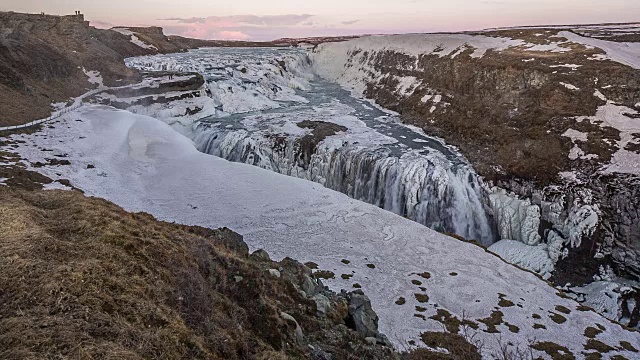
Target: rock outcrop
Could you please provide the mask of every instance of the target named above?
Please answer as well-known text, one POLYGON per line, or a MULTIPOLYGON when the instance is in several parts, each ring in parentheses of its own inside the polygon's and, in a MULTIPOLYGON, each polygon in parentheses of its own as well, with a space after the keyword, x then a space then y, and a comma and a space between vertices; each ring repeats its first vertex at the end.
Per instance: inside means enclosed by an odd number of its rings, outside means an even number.
POLYGON ((125 56, 138 55, 125 36, 114 32, 92 28, 82 15, 56 16, 0 12, 0 104, 3 110, 0 116, 0 125, 15 125, 46 117, 51 113, 52 103, 65 102, 84 93, 95 86, 88 82, 88 76, 84 71, 99 71, 105 85, 124 85, 140 78, 137 72, 126 67, 123 62, 125 56))

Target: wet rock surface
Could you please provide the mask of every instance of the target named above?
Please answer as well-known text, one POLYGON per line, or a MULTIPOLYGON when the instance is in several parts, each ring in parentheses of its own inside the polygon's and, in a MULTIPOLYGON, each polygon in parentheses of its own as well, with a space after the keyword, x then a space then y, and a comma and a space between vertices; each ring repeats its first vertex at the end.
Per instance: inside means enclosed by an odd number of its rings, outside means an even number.
POLYGON ((311 133, 297 140, 298 152, 298 156, 300 160, 300 166, 306 169, 310 165, 311 157, 316 152, 318 144, 328 137, 334 135, 339 132, 343 132, 348 131, 346 127, 333 123, 321 121, 313 121, 305 120, 296 124, 299 128, 312 129, 311 133))

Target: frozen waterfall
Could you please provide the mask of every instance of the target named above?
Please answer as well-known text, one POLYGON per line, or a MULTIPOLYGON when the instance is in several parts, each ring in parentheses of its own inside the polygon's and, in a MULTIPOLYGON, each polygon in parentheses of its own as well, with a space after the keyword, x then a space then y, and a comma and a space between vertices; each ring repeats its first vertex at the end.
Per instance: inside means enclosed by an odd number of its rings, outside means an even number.
POLYGON ((337 148, 321 146, 311 155, 307 165, 297 140, 274 137, 258 137, 245 130, 229 130, 218 127, 203 126, 196 131, 194 141, 200 151, 236 162, 246 163, 287 175, 301 178, 319 183, 326 187, 343 193, 353 198, 364 201, 413 220, 439 231, 459 235, 467 239, 477 240, 488 245, 497 239, 486 209, 483 191, 476 175, 466 167, 448 168, 442 165, 440 161, 414 152, 408 152, 398 157, 383 148, 372 149, 356 146, 344 146, 337 148))

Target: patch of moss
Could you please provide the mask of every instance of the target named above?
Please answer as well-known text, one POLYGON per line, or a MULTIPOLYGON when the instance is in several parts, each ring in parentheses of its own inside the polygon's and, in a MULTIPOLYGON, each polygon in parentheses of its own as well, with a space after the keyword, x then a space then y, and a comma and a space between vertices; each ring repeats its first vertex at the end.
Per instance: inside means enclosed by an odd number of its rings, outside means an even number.
POLYGON ((334 279, 335 277, 335 273, 325 270, 321 270, 317 271, 313 274, 316 279, 334 279))
POLYGON ((454 277, 459 275, 457 274, 459 273, 454 272, 451 272, 449 275, 454 277))
POLYGON ((418 275, 427 280, 431 278, 431 274, 428 272, 422 272, 424 273, 418 274, 418 275))
MULTIPOLYGON (((421 334, 421 338, 425 345, 434 349, 439 348, 448 350, 449 356, 447 359, 482 360, 482 358, 477 347, 469 342, 461 336, 457 334, 444 333, 440 332, 430 332, 421 334)), ((424 354, 427 356, 417 357, 414 359, 440 359, 440 357, 424 354)))
POLYGON ((621 355, 616 355, 612 357, 611 356, 611 360, 631 360, 621 355))
POLYGON ((585 350, 595 350, 599 352, 600 353, 606 353, 614 350, 616 349, 598 340, 594 339, 589 339, 584 347, 585 350))
POLYGON ((498 306, 505 308, 508 307, 512 307, 516 305, 511 301, 507 299, 506 300, 506 295, 502 294, 499 294, 499 301, 498 306))
POLYGON ((551 317, 551 320, 558 324, 562 324, 566 322, 567 320, 565 317, 559 314, 551 312, 550 319, 551 317))
POLYGON ((536 323, 536 324, 533 325, 533 328, 536 329, 545 329, 545 330, 547 329, 545 325, 536 323))
POLYGON ((539 342, 532 345, 531 347, 535 350, 539 351, 544 352, 548 355, 554 360, 576 360, 575 356, 570 352, 568 348, 565 347, 552 342, 539 342))
POLYGON ((460 330, 460 326, 462 322, 446 310, 442 309, 438 309, 436 315, 429 318, 436 321, 437 321, 443 324, 448 332, 455 334, 458 334, 460 330))
POLYGON ((541 319, 542 317, 538 314, 533 314, 532 317, 534 319, 541 319))
POLYGON ((585 360, 600 360, 602 359, 602 355, 601 354, 596 352, 591 352, 593 353, 585 353, 585 360))
POLYGON ((601 334, 603 331, 599 329, 592 327, 587 327, 584 332, 584 336, 593 339, 597 337, 597 335, 601 334))
POLYGON ((640 350, 636 349, 632 344, 626 341, 620 341, 620 347, 625 350, 636 353, 640 352, 640 350))
POLYGON ((304 265, 313 270, 318 269, 319 267, 319 265, 313 262, 306 262, 304 265))
POLYGON ((514 325, 507 322, 505 324, 512 333, 518 333, 520 332, 520 328, 514 325))
POLYGON ((422 285, 422 282, 418 280, 412 280, 412 284, 419 286, 422 285))
POLYGON ((342 274, 341 277, 342 279, 347 280, 351 279, 353 276, 353 274, 342 274))
POLYGON ((346 259, 342 259, 341 262, 344 264, 350 264, 350 261, 346 259))
POLYGON ((356 283, 354 285, 353 283, 353 288, 359 289, 363 288, 362 287, 360 284, 356 283))
POLYGON ((420 318, 424 320, 426 320, 426 316, 422 314, 414 314, 414 317, 420 318))
POLYGON ((415 308, 417 312, 423 313, 421 312, 426 312, 427 309, 423 307, 417 306, 415 308))
POLYGON ((500 333, 499 329, 498 331, 496 327, 500 325, 504 322, 503 319, 504 314, 500 311, 498 310, 494 310, 491 315, 487 318, 479 320, 479 321, 487 326, 487 330, 485 330, 485 332, 490 333, 500 333))
POLYGON ((398 305, 404 305, 406 303, 406 299, 404 297, 400 297, 395 303, 398 305))
POLYGON ((563 306, 558 305, 558 306, 555 307, 556 311, 558 311, 565 314, 570 314, 571 312, 571 310, 563 306))
POLYGON ((429 298, 428 295, 424 294, 420 294, 416 293, 414 295, 417 301, 421 303, 427 303, 429 302, 429 298))
POLYGON ((575 309, 582 312, 592 311, 594 310, 590 307, 582 305, 580 305, 575 309))
POLYGON ((366 266, 370 268, 370 269, 374 269, 377 267, 373 264, 367 264, 366 266))
POLYGON ((463 320, 461 324, 469 327, 475 330, 477 330, 479 329, 479 325, 475 322, 468 320, 463 320))

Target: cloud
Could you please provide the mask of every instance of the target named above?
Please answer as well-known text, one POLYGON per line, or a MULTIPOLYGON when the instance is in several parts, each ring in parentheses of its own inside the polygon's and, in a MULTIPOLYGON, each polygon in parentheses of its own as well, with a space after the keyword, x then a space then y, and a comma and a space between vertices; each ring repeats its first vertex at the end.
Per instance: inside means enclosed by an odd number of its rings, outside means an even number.
POLYGON ((294 26, 310 20, 313 16, 309 14, 301 14, 297 15, 293 14, 288 14, 286 15, 272 15, 268 16, 248 15, 218 16, 183 18, 172 18, 162 19, 160 20, 173 21, 185 24, 206 24, 210 26, 228 27, 229 26, 264 26, 268 27, 273 26, 294 26))
POLYGON ((251 38, 251 36, 247 34, 240 31, 220 31, 218 34, 218 39, 227 40, 247 40, 251 38))
POLYGON ((103 21, 95 20, 91 20, 90 23, 91 26, 102 29, 108 29, 113 27, 114 25, 111 23, 103 21))
POLYGON ((344 25, 352 25, 359 22, 361 20, 352 20, 350 21, 345 21, 341 23, 344 25))
POLYGON ((265 39, 266 34, 273 34, 272 30, 277 29, 279 33, 285 34, 295 29, 306 28, 312 28, 317 26, 313 15, 307 14, 288 14, 284 15, 272 15, 268 16, 248 15, 218 16, 183 18, 171 17, 173 18, 159 19, 169 23, 165 25, 165 30, 172 34, 196 38, 207 39, 225 39, 232 40, 265 39))

